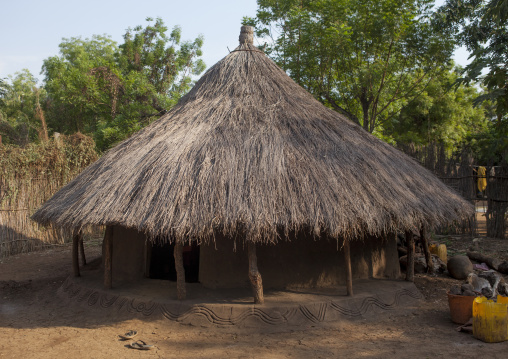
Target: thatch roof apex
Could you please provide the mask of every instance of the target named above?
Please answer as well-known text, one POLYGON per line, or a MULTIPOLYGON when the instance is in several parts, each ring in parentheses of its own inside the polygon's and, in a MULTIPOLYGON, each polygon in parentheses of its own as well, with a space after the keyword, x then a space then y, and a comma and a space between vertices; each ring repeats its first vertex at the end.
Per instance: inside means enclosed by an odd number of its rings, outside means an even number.
POLYGON ((241 30, 239 37, 239 43, 240 45, 247 44, 253 45, 254 30, 253 27, 249 26, 243 26, 242 25, 241 30))
POLYGON ((378 234, 384 231, 409 229, 415 226, 443 224, 472 214, 472 206, 412 159, 368 133, 339 114, 325 107, 299 86, 271 60, 249 42, 247 29, 242 44, 206 72, 189 93, 167 114, 109 151, 58 192, 32 216, 38 222, 70 227, 118 224, 145 232, 151 237, 175 238, 180 241, 211 238, 216 231, 257 241, 276 241, 281 232, 303 229, 336 237, 359 237, 363 233, 378 234))

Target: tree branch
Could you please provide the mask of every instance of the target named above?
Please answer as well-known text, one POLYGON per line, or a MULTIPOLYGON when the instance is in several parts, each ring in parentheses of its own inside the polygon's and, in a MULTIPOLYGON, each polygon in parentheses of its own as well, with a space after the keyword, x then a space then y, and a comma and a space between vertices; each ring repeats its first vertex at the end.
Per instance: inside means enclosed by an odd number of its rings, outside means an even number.
POLYGON ((321 95, 325 98, 328 103, 338 112, 345 116, 355 123, 359 125, 361 125, 359 120, 356 116, 345 109, 341 107, 330 97, 328 93, 322 93, 321 95))

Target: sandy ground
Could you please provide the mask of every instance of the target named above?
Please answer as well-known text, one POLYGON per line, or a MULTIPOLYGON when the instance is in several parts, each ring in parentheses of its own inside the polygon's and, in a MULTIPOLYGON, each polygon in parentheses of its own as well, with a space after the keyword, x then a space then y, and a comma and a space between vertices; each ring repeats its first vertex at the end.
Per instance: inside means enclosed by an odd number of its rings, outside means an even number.
MULTIPOLYGON (((446 291, 450 285, 460 282, 444 276, 417 275, 415 283, 425 297, 418 307, 386 312, 372 319, 343 320, 339 322, 307 327, 286 327, 270 329, 206 328, 184 325, 166 320, 154 321, 149 319, 121 317, 103 310, 90 309, 62 303, 55 293, 70 272, 70 248, 64 247, 46 251, 20 255, 0 260, 0 358, 234 358, 410 358, 458 357, 465 358, 506 358, 508 342, 489 344, 477 340, 470 334, 455 332, 456 325, 451 322, 446 297, 446 291), (132 329, 139 331, 138 338, 156 346, 151 351, 139 351, 127 348, 125 342, 119 341, 118 336, 132 329)), ((508 242, 498 242, 493 247, 508 249, 508 242)), ((464 249, 468 247, 467 239, 460 243, 464 249)), ((454 239, 449 245, 457 244, 460 240, 454 239)), ((486 239, 486 246, 493 244, 486 239)))

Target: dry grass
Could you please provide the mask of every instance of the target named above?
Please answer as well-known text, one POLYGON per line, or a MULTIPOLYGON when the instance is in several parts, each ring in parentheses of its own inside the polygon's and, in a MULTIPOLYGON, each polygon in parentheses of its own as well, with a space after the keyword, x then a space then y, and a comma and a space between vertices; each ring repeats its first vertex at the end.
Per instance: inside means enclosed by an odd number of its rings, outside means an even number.
POLYGON ((6 145, 0 147, 0 220, 0 257, 41 249, 49 244, 61 244, 70 239, 71 235, 69 229, 41 226, 30 219, 31 214, 65 184, 74 177, 85 167, 96 159, 97 155, 94 149, 95 145, 91 139, 81 134, 76 134, 68 137, 64 136, 35 144, 31 144, 24 148, 6 145))
POLYGON ((389 231, 409 229, 422 225, 437 225, 471 216, 474 208, 414 160, 368 133, 339 114, 325 107, 299 86, 278 66, 251 44, 245 42, 209 70, 194 87, 169 113, 109 151, 41 207, 32 218, 42 223, 50 223, 66 227, 119 224, 145 232, 149 236, 181 241, 212 239, 217 230, 229 236, 260 242, 276 242, 283 234, 293 230, 306 230, 318 236, 324 232, 334 238, 359 238, 364 232, 376 235, 389 231))

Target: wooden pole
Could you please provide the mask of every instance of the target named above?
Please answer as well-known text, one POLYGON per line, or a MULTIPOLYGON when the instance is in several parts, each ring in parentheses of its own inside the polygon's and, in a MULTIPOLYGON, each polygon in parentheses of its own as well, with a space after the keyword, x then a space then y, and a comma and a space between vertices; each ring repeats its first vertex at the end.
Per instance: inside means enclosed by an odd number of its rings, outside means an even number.
POLYGON ((80 232, 79 230, 74 230, 73 233, 72 257, 73 268, 73 272, 75 277, 79 277, 80 275, 78 251, 79 244, 80 232))
POLYGON ((353 296, 352 274, 351 262, 350 251, 350 244, 348 240, 344 240, 344 256, 346 269, 346 273, 347 295, 349 296, 353 296))
POLYGON ((183 261, 183 244, 176 242, 174 247, 174 251, 175 267, 177 274, 177 296, 178 300, 185 300, 186 296, 185 272, 183 261))
POLYGON ((405 234, 407 249, 407 262, 406 277, 406 281, 414 281, 414 253, 415 251, 413 235, 412 231, 406 231, 405 234))
POLYGON ((113 226, 107 226, 106 228, 103 247, 104 251, 103 255, 104 261, 104 286, 107 290, 112 288, 112 268, 113 246, 113 226))
POLYGON ((434 268, 431 254, 429 248, 428 240, 425 226, 423 225, 422 224, 420 231, 420 240, 423 248, 426 261, 427 265, 427 273, 432 273, 434 272, 434 268))
POLYGON ((82 265, 86 265, 86 258, 84 248, 83 238, 83 234, 81 230, 79 233, 79 250, 82 262, 82 265))
POLYGON ((257 266, 256 246, 254 242, 248 241, 248 250, 249 272, 249 277, 253 291, 254 299, 254 304, 264 304, 264 296, 263 291, 262 278, 257 266))

